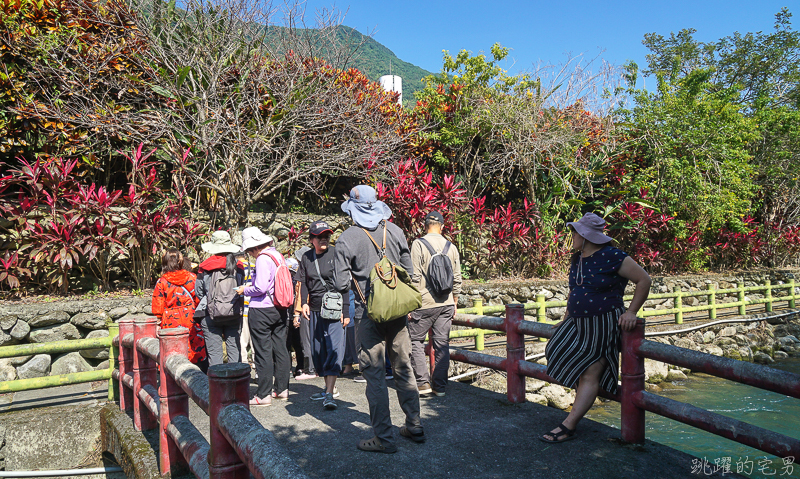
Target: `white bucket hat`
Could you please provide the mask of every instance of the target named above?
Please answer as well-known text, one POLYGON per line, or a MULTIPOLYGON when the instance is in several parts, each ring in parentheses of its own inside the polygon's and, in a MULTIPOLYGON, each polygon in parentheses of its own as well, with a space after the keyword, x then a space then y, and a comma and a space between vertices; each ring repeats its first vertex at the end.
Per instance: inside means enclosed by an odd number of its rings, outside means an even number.
POLYGON ((232 242, 230 234, 226 231, 219 230, 221 231, 215 231, 211 236, 211 241, 201 244, 202 250, 213 255, 225 253, 237 253, 240 251, 240 247, 232 242))
POLYGON ((264 234, 258 227, 247 227, 242 232, 242 244, 241 251, 246 251, 255 247, 266 245, 270 243, 274 243, 274 239, 272 236, 264 234))

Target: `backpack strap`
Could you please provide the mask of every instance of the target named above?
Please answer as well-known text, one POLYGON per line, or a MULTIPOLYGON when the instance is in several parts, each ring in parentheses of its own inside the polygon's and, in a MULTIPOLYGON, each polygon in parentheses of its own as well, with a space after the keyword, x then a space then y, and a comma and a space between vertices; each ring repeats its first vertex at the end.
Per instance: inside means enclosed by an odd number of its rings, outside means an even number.
POLYGON ((419 241, 426 246, 432 256, 436 254, 436 252, 432 245, 423 237, 422 237, 418 239, 420 240, 419 241))
POLYGON ((441 253, 442 254, 446 256, 450 248, 452 242, 446 241, 446 243, 441 253))
POLYGON ((382 256, 386 256, 386 232, 387 228, 384 220, 382 220, 380 224, 382 224, 384 228, 383 235, 383 246, 378 246, 377 242, 376 242, 367 229, 359 226, 368 236, 382 256))

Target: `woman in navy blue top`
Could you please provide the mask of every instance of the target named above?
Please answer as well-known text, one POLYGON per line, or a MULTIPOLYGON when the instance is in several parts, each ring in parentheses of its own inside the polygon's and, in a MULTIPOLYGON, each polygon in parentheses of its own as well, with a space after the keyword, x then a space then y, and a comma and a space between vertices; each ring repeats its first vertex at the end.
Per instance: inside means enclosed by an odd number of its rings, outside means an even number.
POLYGON ((634 260, 621 250, 610 246, 611 238, 603 234, 604 220, 593 213, 587 213, 579 221, 567 223, 571 231, 574 252, 569 271, 569 296, 564 320, 554 326, 557 330, 546 346, 547 373, 563 385, 576 389, 576 397, 571 411, 561 425, 540 437, 543 442, 558 443, 574 438, 577 424, 594 402, 601 388, 611 393, 616 393, 618 385, 620 330, 632 330, 637 322, 636 314, 648 297, 651 281, 649 276, 634 260), (626 310, 623 300, 624 291, 629 280, 636 284, 633 300, 626 310))

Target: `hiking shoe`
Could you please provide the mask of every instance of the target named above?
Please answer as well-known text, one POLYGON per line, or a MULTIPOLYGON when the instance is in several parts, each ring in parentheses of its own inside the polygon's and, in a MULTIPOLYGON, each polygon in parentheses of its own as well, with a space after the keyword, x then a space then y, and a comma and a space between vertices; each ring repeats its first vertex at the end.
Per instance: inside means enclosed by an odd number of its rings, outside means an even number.
POLYGON ((366 383, 366 380, 363 375, 357 375, 353 380, 354 382, 361 383, 366 383))
MULTIPOLYGON (((324 391, 313 394, 310 398, 310 399, 315 401, 320 400, 324 400, 326 397, 327 392, 324 391)), ((340 394, 337 388, 334 388, 334 390, 332 394, 332 398, 336 398, 340 396, 340 394)))
POLYGON ((433 391, 429 383, 423 383, 422 385, 418 387, 418 391, 420 395, 425 394, 429 394, 433 392, 433 391))
POLYGON ((392 380, 394 377, 392 372, 390 371, 386 373, 386 380, 392 380))
POLYGON ((446 394, 444 390, 439 391, 434 389, 433 392, 434 395, 438 397, 442 397, 446 394))
POLYGON ((295 377, 296 380, 306 380, 313 379, 319 376, 315 375, 317 374, 312 374, 305 372, 303 372, 303 373, 295 377))
POLYGON ((365 440, 360 441, 357 446, 359 450, 370 452, 374 452, 387 453, 389 454, 397 452, 397 447, 392 444, 384 445, 377 437, 373 437, 373 438, 365 440))
POLYGON ((336 409, 338 407, 333 395, 334 394, 328 393, 326 393, 323 402, 323 406, 325 409, 332 410, 336 409))
POLYGON ((426 441, 426 437, 423 430, 415 433, 410 431, 403 425, 400 429, 400 435, 404 437, 408 438, 417 443, 422 443, 426 441))

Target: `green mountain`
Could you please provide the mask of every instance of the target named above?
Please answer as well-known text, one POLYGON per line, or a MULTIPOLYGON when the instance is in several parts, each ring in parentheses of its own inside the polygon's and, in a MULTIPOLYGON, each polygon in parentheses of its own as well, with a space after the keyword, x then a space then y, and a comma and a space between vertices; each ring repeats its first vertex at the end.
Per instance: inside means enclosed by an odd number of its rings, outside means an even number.
POLYGON ((403 101, 405 106, 410 107, 415 104, 414 92, 424 89, 424 85, 421 80, 432 73, 417 66, 399 59, 392 51, 372 38, 363 35, 353 28, 342 25, 339 29, 340 38, 346 39, 352 44, 358 44, 364 38, 364 43, 354 57, 352 66, 360 70, 371 80, 378 81, 381 76, 391 74, 402 77, 403 101))

